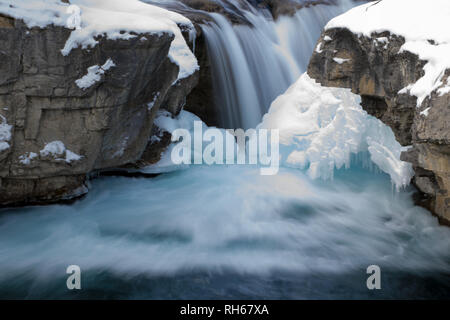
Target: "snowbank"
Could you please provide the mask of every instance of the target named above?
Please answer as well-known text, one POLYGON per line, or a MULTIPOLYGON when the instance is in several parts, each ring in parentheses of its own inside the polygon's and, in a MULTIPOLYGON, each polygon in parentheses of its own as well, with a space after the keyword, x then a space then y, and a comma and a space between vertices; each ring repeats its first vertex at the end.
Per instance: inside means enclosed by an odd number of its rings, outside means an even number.
POLYGON ((399 188, 409 184, 413 171, 410 164, 400 160, 400 154, 404 148, 396 141, 392 130, 377 119, 367 114, 360 106, 360 97, 352 93, 347 89, 323 87, 311 79, 306 73, 301 76, 299 80, 273 102, 268 113, 264 117, 258 128, 279 129, 282 161, 285 165, 307 170, 308 175, 314 179, 318 178, 329 179, 333 177, 334 169, 350 166, 351 155, 367 151, 370 155, 370 159, 383 171, 389 174, 394 184, 399 188))
MULTIPOLYGON (((423 60, 428 61, 424 68, 425 74, 415 83, 408 86, 400 91, 400 93, 409 93, 417 97, 417 106, 419 107, 427 96, 437 89, 444 85, 443 81, 444 71, 450 67, 450 23, 450 1, 444 0, 425 1, 421 0, 383 0, 379 3, 373 2, 356 7, 333 19, 326 25, 325 29, 338 28, 347 28, 356 34, 370 37, 372 33, 377 33, 388 31, 392 34, 403 36, 406 41, 399 52, 408 51, 419 56, 423 60)), ((448 92, 445 90, 438 93, 448 92)))
POLYGON ((181 15, 156 6, 144 3, 138 0, 72 0, 70 5, 57 0, 0 0, 0 12, 18 19, 23 19, 28 27, 45 27, 52 24, 59 26, 74 28, 64 47, 61 51, 63 55, 68 55, 72 49, 78 47, 87 48, 95 46, 98 42, 94 38, 103 34, 109 39, 128 39, 134 37, 130 32, 141 33, 147 32, 161 35, 166 32, 175 36, 169 52, 169 58, 180 67, 178 79, 184 78, 192 74, 199 68, 196 58, 190 50, 182 35, 179 25, 189 29, 191 33, 196 31, 189 20, 181 15))

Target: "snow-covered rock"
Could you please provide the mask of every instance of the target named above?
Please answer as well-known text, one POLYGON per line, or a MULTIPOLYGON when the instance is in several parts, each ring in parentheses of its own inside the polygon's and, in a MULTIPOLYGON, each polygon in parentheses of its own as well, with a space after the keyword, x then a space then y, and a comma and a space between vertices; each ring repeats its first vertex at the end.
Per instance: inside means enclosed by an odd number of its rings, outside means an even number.
POLYGON ((62 55, 68 55, 74 48, 81 47, 85 49, 92 48, 99 43, 96 37, 103 36, 112 40, 123 39, 127 40, 134 37, 139 33, 150 33, 158 35, 169 34, 174 36, 169 52, 170 59, 179 66, 179 72, 178 79, 183 79, 194 73, 198 68, 197 60, 189 48, 183 36, 179 26, 183 26, 191 32, 195 32, 193 25, 188 19, 177 13, 137 0, 71 0, 70 4, 57 0, 0 0, 0 13, 19 19, 24 20, 28 27, 45 27, 51 25, 74 28, 61 51, 62 55))
MULTIPOLYGON (((450 23, 450 2, 446 0, 434 0, 426 3, 422 0, 384 0, 367 3, 354 8, 345 13, 333 19, 326 25, 325 30, 337 28, 346 28, 356 34, 367 37, 384 32, 404 37, 405 41, 399 52, 407 51, 417 55, 422 60, 427 62, 424 67, 424 74, 414 83, 402 88, 401 93, 409 93, 417 97, 417 106, 420 107, 425 98, 430 96, 432 92, 443 85, 444 75, 445 70, 450 68, 450 23)), ((377 41, 388 43, 387 37, 380 37, 377 41)))

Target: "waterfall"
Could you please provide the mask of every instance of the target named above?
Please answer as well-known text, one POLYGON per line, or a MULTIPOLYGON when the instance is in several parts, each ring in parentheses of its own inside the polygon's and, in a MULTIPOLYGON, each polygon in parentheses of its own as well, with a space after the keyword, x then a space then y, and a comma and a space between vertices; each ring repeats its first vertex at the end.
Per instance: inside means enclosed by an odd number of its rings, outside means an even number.
POLYGON ((260 121, 274 99, 283 92, 305 71, 316 42, 324 25, 332 18, 354 6, 353 2, 349 0, 340 0, 337 5, 316 5, 301 9, 292 17, 284 16, 274 21, 267 10, 258 10, 251 8, 242 11, 250 25, 233 25, 220 14, 211 13, 214 22, 202 25, 202 30, 206 38, 212 71, 215 105, 218 109, 219 121, 220 126, 226 128, 248 128, 255 127, 260 121))

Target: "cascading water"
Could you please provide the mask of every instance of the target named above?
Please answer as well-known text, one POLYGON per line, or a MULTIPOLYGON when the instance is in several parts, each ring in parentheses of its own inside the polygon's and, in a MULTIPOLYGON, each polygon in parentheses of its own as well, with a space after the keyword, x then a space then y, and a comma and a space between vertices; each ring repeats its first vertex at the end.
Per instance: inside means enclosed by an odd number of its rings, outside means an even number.
POLYGON ((241 11, 251 25, 233 25, 222 15, 215 13, 210 14, 214 22, 201 26, 206 38, 212 69, 216 105, 218 109, 220 126, 226 128, 253 128, 260 122, 262 117, 267 111, 271 103, 278 95, 282 93, 305 71, 307 64, 323 26, 333 17, 353 6, 352 1, 341 1, 336 5, 318 5, 301 9, 292 17, 283 16, 274 22, 267 10, 258 10, 250 8, 241 11))

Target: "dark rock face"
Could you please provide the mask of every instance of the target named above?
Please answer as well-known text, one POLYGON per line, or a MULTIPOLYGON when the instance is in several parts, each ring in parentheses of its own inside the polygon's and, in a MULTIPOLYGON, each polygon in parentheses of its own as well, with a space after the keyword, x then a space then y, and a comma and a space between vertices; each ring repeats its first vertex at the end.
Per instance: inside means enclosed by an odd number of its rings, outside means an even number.
POLYGON ((200 67, 199 74, 199 81, 197 85, 187 97, 184 109, 185 110, 193 113, 199 117, 209 126, 218 126, 218 112, 214 97, 212 73, 210 60, 208 54, 206 39, 200 27, 197 27, 197 36, 195 42, 195 48, 191 48, 197 58, 200 67))
MULTIPOLYGON (((442 222, 450 222, 450 94, 440 95, 435 91, 417 108, 417 98, 408 94, 399 94, 400 90, 423 76, 423 68, 426 62, 419 59, 417 55, 408 52, 398 53, 405 41, 404 38, 386 32, 372 35, 370 38, 356 35, 347 29, 337 28, 324 31, 318 42, 318 48, 312 56, 308 69, 309 75, 325 86, 348 88, 362 97, 362 107, 370 114, 378 118, 391 127, 398 141, 405 146, 413 146, 402 154, 402 160, 412 163, 416 173, 413 182, 424 195, 419 202, 438 215, 442 222), (421 113, 428 108, 428 117, 421 113)), ((446 76, 450 76, 450 70, 446 70, 446 76)))
POLYGON ((198 81, 198 73, 171 86, 178 76, 178 67, 168 59, 168 52, 173 36, 169 34, 158 36, 150 34, 140 34, 129 40, 109 40, 99 37, 97 46, 89 50, 75 49, 66 57, 60 53, 71 31, 62 27, 27 28, 23 22, 5 17, 0 17, 0 43, 4 43, 0 54, 0 124, 11 128, 7 148, 0 148, 0 205, 56 201, 80 195, 86 191, 85 183, 87 173, 137 162, 144 153, 151 135, 153 119, 161 106, 175 114, 181 110, 186 96, 198 81), (86 89, 80 88, 75 81, 88 74, 88 67, 101 66, 109 59, 116 65, 102 74, 99 80, 86 89), (42 152, 47 143, 61 141, 68 150, 53 154, 42 152), (80 155, 81 159, 70 159, 71 152, 80 155))

